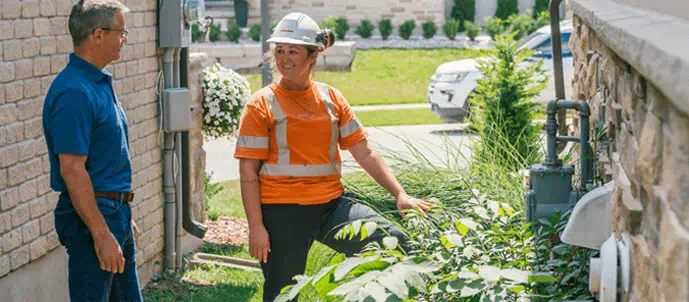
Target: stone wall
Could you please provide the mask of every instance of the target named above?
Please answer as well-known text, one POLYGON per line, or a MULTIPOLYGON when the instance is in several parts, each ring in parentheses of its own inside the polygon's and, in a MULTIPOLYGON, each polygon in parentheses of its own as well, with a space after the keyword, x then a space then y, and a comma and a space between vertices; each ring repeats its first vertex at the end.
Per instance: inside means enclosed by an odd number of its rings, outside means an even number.
POLYGON ((675 41, 680 45, 654 44, 646 39, 642 47, 634 46, 637 41, 631 38, 621 39, 625 28, 637 34, 640 28, 648 28, 651 23, 644 25, 647 14, 594 1, 574 0, 574 33, 570 42, 574 55, 574 98, 588 100, 591 107, 591 126, 601 128, 608 142, 595 145, 599 158, 598 175, 607 181, 614 180, 613 203, 613 231, 619 236, 623 233, 631 234, 633 272, 630 291, 624 301, 689 301, 689 113, 684 105, 689 105, 689 97, 671 98, 667 95, 681 95, 683 87, 671 85, 662 76, 684 77, 682 81, 687 85, 686 60, 673 61, 672 52, 681 50, 682 43, 688 41, 686 31, 680 34, 683 40, 667 29, 663 31, 663 41, 675 41), (612 30, 615 24, 605 23, 604 16, 623 16, 628 12, 635 15, 618 26, 624 30, 612 30), (641 59, 656 47, 668 53, 652 55, 655 59, 645 68, 641 59))
MULTIPOLYGON (((36 263, 48 253, 64 253, 59 244, 54 228, 53 210, 57 200, 57 193, 50 191, 49 162, 42 130, 41 114, 45 95, 53 79, 67 64, 69 54, 73 49, 66 21, 75 0, 2 0, 0 4, 0 248, 0 288, 13 287, 6 283, 29 270, 21 270, 28 263, 36 263)), ((128 43, 123 47, 121 59, 106 67, 113 75, 114 90, 126 111, 129 127, 134 189, 137 197, 132 204, 134 218, 142 232, 136 257, 141 285, 145 285, 153 275, 162 269, 155 262, 162 259, 163 243, 163 204, 159 106, 155 83, 160 69, 161 52, 157 46, 156 10, 158 0, 122 0, 132 10, 126 16, 129 33, 128 43)), ((203 222, 203 172, 205 161, 201 147, 200 118, 197 113, 192 140, 194 147, 194 198, 198 212, 196 217, 203 222)), ((65 267, 62 271, 49 270, 42 272, 49 274, 64 274, 65 267)))

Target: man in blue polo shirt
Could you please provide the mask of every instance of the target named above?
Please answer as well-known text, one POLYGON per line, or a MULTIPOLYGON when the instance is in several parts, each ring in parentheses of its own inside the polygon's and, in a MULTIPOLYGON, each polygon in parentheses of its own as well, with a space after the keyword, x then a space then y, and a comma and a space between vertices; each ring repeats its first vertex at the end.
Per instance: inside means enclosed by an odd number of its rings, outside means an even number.
POLYGON ((51 188, 61 193, 55 209, 55 227, 60 241, 66 248, 69 258, 68 268, 70 297, 72 301, 142 301, 137 275, 135 260, 138 229, 133 221, 129 202, 133 199, 132 188, 132 173, 130 161, 126 115, 115 95, 112 86, 112 76, 104 69, 107 64, 119 59, 122 46, 126 41, 127 33, 124 15, 129 9, 117 0, 82 0, 73 6, 69 19, 69 30, 73 40, 74 53, 70 54, 69 63, 53 82, 46 97, 43 110, 43 125, 51 167, 51 188))

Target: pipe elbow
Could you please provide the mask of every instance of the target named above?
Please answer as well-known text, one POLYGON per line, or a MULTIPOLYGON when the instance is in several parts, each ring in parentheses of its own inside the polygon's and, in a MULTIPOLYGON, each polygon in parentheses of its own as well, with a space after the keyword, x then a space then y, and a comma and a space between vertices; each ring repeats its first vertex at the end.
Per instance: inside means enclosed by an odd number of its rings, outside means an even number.
POLYGON ((553 99, 547 103, 546 110, 547 113, 556 113, 558 106, 557 105, 558 99, 553 99))
POLYGON ((549 4, 549 11, 551 15, 557 13, 559 17, 559 9, 561 1, 562 0, 551 0, 549 4))
POLYGON ((580 100, 577 102, 579 106, 580 116, 590 116, 590 108, 588 104, 585 100, 580 100))

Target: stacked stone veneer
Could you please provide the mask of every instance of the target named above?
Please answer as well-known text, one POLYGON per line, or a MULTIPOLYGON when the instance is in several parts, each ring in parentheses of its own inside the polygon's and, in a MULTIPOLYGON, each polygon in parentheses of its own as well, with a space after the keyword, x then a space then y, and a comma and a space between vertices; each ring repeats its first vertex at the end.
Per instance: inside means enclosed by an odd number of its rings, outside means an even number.
MULTIPOLYGON (((45 96, 53 79, 66 65, 73 48, 67 25, 68 17, 75 0, 3 0, 0 4, 0 121, 0 240, 0 279, 22 272, 22 267, 38 259, 57 248, 59 244, 54 228, 53 211, 58 195, 50 189, 49 162, 42 130, 41 114, 45 96)), ((156 81, 160 68, 161 53, 157 47, 156 9, 158 0, 122 0, 132 11, 126 15, 129 38, 123 49, 121 59, 106 67, 114 76, 114 89, 128 117, 133 173, 133 186, 137 197, 132 205, 134 217, 142 232, 137 256, 139 276, 143 286, 161 267, 154 263, 162 258, 163 244, 163 211, 161 141, 158 97, 156 93, 156 81)), ((195 129, 192 134, 194 175, 193 187, 198 219, 203 221, 203 170, 206 162, 201 149, 200 115, 196 114, 194 122, 195 129)), ((197 108, 201 100, 194 98, 197 108)))
MULTIPOLYGON (((574 22, 575 30, 570 43, 574 56, 574 98, 588 100, 592 110, 591 127, 600 126, 609 140, 608 144, 596 144, 599 161, 598 176, 616 181, 612 197, 613 207, 613 229, 618 236, 625 232, 630 234, 633 248, 631 293, 624 299, 632 301, 689 301, 689 115, 675 105, 688 99, 671 100, 653 84, 614 52, 581 16, 575 11, 574 22)), ((664 58, 658 58, 658 63, 664 62, 664 58)), ((684 82, 689 86, 689 78, 684 82)))

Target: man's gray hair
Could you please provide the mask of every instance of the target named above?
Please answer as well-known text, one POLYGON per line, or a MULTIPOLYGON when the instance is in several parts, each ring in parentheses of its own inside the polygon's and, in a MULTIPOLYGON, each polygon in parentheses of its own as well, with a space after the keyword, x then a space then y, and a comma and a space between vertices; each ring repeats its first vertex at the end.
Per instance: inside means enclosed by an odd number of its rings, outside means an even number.
POLYGON ((102 28, 111 28, 116 25, 116 14, 119 12, 126 13, 130 10, 123 4, 116 0, 82 0, 73 6, 68 22, 69 30, 73 40, 73 45, 76 47, 81 45, 95 29, 102 28))

